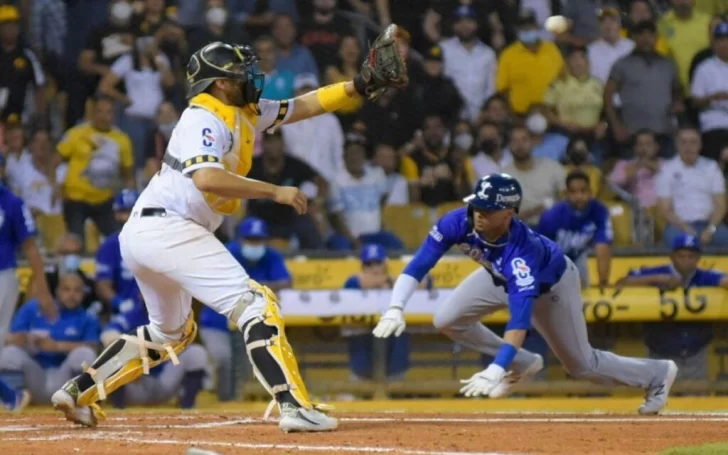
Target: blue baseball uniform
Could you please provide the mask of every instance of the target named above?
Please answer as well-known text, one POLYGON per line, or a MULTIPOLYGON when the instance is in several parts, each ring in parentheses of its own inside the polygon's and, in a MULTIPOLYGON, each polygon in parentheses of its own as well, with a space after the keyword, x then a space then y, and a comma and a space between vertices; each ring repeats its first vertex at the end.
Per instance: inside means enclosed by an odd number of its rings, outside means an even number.
POLYGON ((119 233, 115 233, 107 238, 100 247, 96 256, 96 281, 107 280, 111 281, 116 295, 112 302, 112 314, 129 311, 130 302, 139 305, 141 304, 141 294, 137 283, 133 275, 126 266, 121 256, 119 241, 119 233))

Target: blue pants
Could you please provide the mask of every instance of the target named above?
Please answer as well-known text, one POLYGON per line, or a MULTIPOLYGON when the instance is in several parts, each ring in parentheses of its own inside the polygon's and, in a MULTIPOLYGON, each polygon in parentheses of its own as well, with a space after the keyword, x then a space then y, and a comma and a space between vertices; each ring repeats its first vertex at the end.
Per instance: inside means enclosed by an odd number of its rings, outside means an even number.
MULTIPOLYGON (((350 362, 350 367, 353 373, 362 378, 371 379, 373 374, 373 360, 372 355, 374 335, 368 334, 363 334, 347 337, 349 350, 350 362)), ((389 377, 401 375, 409 369, 409 336, 406 332, 398 337, 391 337, 386 340, 387 344, 387 376, 389 377)))
MULTIPOLYGON (((721 223, 717 227, 716 231, 713 235, 710 246, 728 246, 728 227, 721 223)), ((675 238, 682 233, 680 229, 668 223, 663 234, 663 241, 668 247, 672 247, 672 244, 675 238)), ((689 224, 698 234, 698 235, 706 229, 709 223, 705 221, 694 222, 689 224)))
MULTIPOLYGON (((370 234, 362 234, 359 238, 363 244, 379 244, 387 250, 399 250, 404 249, 404 245, 398 237, 392 233, 385 231, 379 231, 381 232, 370 234)), ((342 250, 346 251, 354 249, 352 245, 343 235, 335 234, 328 239, 327 244, 328 248, 334 250, 342 250)))

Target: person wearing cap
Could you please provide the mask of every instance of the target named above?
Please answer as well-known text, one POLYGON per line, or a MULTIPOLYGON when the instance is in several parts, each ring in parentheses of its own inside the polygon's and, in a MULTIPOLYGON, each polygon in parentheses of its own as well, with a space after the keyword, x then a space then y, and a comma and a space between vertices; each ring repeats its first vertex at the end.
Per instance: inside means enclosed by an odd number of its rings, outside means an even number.
POLYGON ((531 105, 542 103, 549 85, 563 72, 564 62, 560 50, 555 44, 549 41, 542 40, 542 32, 532 11, 528 10, 520 15, 517 22, 518 40, 510 45, 502 52, 498 65, 496 85, 498 92, 506 96, 514 113, 523 115, 527 113, 531 105))
POLYGON ((709 36, 706 32, 710 30, 711 17, 694 8, 694 0, 671 0, 672 8, 659 19, 658 26, 659 35, 665 37, 672 58, 678 67, 680 81, 684 89, 684 94, 689 95, 690 90, 689 77, 690 64, 695 55, 710 44, 709 36))
MULTIPOLYGON (((360 273, 348 277, 343 286, 344 289, 362 290, 369 289, 391 289, 395 279, 389 274, 387 256, 384 246, 371 243, 363 245, 360 253, 361 269, 360 273)), ((372 351, 373 337, 369 328, 361 326, 342 326, 341 333, 347 340, 349 352, 349 358, 352 380, 372 379, 373 369, 372 351)), ((410 350, 408 333, 406 331, 402 336, 388 338, 387 343, 387 377, 391 379, 404 376, 409 367, 409 354, 410 350)), ((422 289, 432 290, 433 284, 431 277, 427 276, 418 287, 422 289)))
POLYGON ((701 154, 715 160, 719 159, 722 150, 728 143, 728 101, 728 21, 717 24, 713 31, 712 49, 715 55, 698 65, 691 86, 692 106, 700 110, 699 118, 702 135, 703 147, 701 154))
MULTIPOLYGON (((654 287, 659 289, 661 295, 666 291, 682 289, 686 296, 691 289, 706 287, 720 287, 728 290, 728 276, 723 272, 699 267, 701 256, 701 246, 698 238, 688 234, 681 234, 673 240, 669 264, 633 269, 615 284, 617 293, 626 287, 654 287)), ((644 324, 644 340, 649 350, 650 357, 670 359, 678 364, 678 379, 704 380, 708 378, 709 345, 713 338, 712 325, 706 322, 661 322, 644 324)), ((677 304, 682 312, 683 305, 681 300, 677 304)), ((671 311, 669 306, 664 306, 667 313, 671 311)), ((690 305, 700 305, 693 301, 690 305)))
POLYGON ((629 54, 634 48, 634 43, 631 39, 620 36, 621 26, 621 14, 619 10, 615 8, 605 8, 600 10, 599 15, 599 22, 600 38, 587 45, 587 52, 589 63, 589 69, 592 76, 601 82, 602 85, 606 84, 612 65, 619 59, 629 54))
MULTIPOLYGON (((267 286, 275 292, 291 287, 292 278, 281 253, 267 244, 269 236, 268 227, 265 221, 253 216, 248 216, 242 220, 237 229, 237 239, 227 243, 225 246, 232 255, 245 269, 250 277, 262 285, 267 286)), ((207 306, 203 306, 200 313, 199 332, 204 344, 213 360, 217 370, 217 393, 219 401, 229 401, 235 399, 235 385, 233 379, 233 365, 232 340, 228 319, 207 306)), ((248 363, 244 362, 240 366, 247 367, 248 363)))
MULTIPOLYGON (((709 34, 710 45, 697 53, 696 53, 691 61, 689 72, 689 83, 692 85, 697 67, 706 60, 714 56, 714 45, 716 36, 715 35, 716 28, 722 23, 728 21, 728 11, 726 14, 712 17, 709 34)), ((697 117, 695 120, 697 124, 697 117)))
POLYGON ((25 48, 20 40, 21 27, 20 22, 20 11, 13 5, 1 5, 0 10, 0 40, 3 44, 0 48, 0 93, 5 92, 2 96, 5 100, 0 107, 0 120, 10 123, 19 122, 25 109, 25 102, 29 87, 33 87, 34 97, 35 102, 33 111, 34 117, 43 120, 47 110, 47 102, 45 93, 46 79, 42 65, 36 55, 31 49, 25 48))
POLYGON ((478 25, 475 11, 471 6, 461 5, 454 11, 454 24, 453 29, 455 36, 442 41, 440 45, 442 50, 444 74, 452 79, 461 96, 465 103, 465 107, 462 117, 474 121, 478 116, 481 108, 486 99, 495 93, 495 77, 498 62, 494 51, 480 40, 477 35, 478 25))
POLYGON ((428 111, 438 114, 444 118, 451 119, 457 119, 464 105, 463 98, 450 77, 444 74, 443 59, 443 49, 438 45, 432 45, 423 55, 423 68, 421 82, 415 86, 415 98, 426 100, 428 111))

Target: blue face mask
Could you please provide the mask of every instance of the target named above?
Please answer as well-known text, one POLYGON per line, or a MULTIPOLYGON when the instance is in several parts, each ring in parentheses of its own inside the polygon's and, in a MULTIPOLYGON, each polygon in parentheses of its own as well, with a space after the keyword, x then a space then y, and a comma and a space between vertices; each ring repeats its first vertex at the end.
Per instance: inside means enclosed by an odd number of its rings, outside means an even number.
POLYGON ((241 246, 241 255, 247 260, 252 262, 256 262, 262 258, 265 255, 266 249, 265 245, 252 245, 244 243, 241 246))
POLYGON ((79 270, 81 263, 81 257, 77 255, 67 255, 62 258, 62 268, 66 271, 70 271, 74 272, 79 270))
POLYGON ((529 30, 525 31, 518 32, 518 39, 523 43, 528 44, 532 44, 538 42, 541 38, 539 30, 529 30))

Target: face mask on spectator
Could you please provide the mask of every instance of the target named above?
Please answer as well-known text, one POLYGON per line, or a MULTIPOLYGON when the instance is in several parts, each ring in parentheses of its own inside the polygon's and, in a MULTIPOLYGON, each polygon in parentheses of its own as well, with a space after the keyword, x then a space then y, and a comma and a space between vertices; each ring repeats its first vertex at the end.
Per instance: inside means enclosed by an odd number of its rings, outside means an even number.
POLYGON ((255 262, 259 260, 264 256, 265 252, 265 245, 253 245, 242 243, 241 248, 241 254, 245 259, 250 261, 255 262))
POLYGON ((539 113, 534 113, 529 116, 526 120, 526 127, 532 134, 539 135, 543 134, 547 130, 548 122, 545 116, 539 113))
POLYGON ((167 137, 170 137, 172 132, 175 127, 177 122, 172 122, 170 123, 161 124, 157 127, 161 133, 167 137))
POLYGON ((64 255, 62 259, 61 264, 62 269, 67 272, 74 272, 79 270, 81 262, 80 256, 72 254, 68 255, 64 255))
POLYGON ((113 4, 111 8, 111 15, 114 20, 121 22, 125 22, 131 17, 133 10, 132 6, 128 3, 124 1, 113 4))
POLYGON ((463 150, 467 150, 471 148, 473 144, 474 140, 472 135, 466 133, 462 133, 455 136, 454 145, 458 148, 463 150))
POLYGON ((532 44, 537 42, 540 38, 540 34, 539 30, 527 30, 518 32, 518 38, 520 42, 527 44, 532 44))
POLYGON ((219 7, 215 7, 208 10, 206 14, 206 19, 208 24, 215 26, 219 26, 224 25, 227 19, 227 11, 224 9, 219 7))

